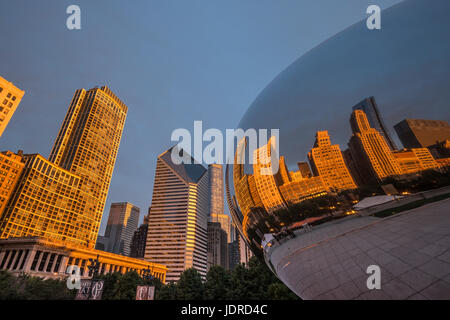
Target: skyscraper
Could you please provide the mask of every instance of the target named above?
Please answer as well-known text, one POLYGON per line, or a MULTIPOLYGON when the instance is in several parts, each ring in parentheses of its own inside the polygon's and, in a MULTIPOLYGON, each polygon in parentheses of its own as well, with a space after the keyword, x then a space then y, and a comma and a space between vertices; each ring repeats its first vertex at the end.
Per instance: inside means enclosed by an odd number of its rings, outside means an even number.
POLYGON ((356 185, 344 161, 342 153, 338 145, 332 145, 327 131, 320 131, 316 133, 316 138, 314 146, 308 154, 308 157, 315 176, 320 176, 327 188, 338 190, 338 191, 343 190, 355 189, 356 185))
POLYGON ((130 249, 132 238, 138 226, 140 213, 140 209, 134 205, 128 202, 122 202, 118 203, 112 203, 110 209, 109 216, 105 233, 105 237, 107 238, 107 244, 105 250, 109 252, 130 256, 130 249))
POLYGON ((416 119, 406 119, 393 126, 404 147, 407 148, 424 148, 446 140, 450 138, 450 126, 447 121, 417 119, 416 119))
POLYGON ((166 265, 168 269, 166 281, 177 281, 184 270, 192 267, 198 270, 202 276, 206 277, 207 265, 207 225, 209 210, 209 180, 207 171, 202 165, 195 163, 193 157, 191 164, 175 164, 172 160, 171 152, 186 153, 175 146, 158 156, 154 184, 151 208, 149 214, 149 221, 145 254, 145 259, 166 265))
POLYGON ((130 256, 134 258, 144 258, 145 254, 146 241, 147 237, 148 229, 148 223, 149 222, 144 219, 144 223, 135 231, 133 236, 132 239, 130 247, 130 256))
POLYGON ((7 81, 7 80, 0 76, 0 138, 4 131, 10 120, 17 108, 25 92, 16 87, 13 83, 7 81))
POLYGON ((210 204, 209 221, 214 222, 219 222, 223 230, 226 232, 227 236, 228 242, 230 242, 230 217, 224 213, 224 193, 223 170, 223 166, 219 164, 211 164, 208 166, 209 186, 210 200, 210 204))
POLYGON ((53 146, 49 159, 53 163, 81 177, 79 188, 83 193, 82 213, 77 220, 80 232, 87 233, 84 237, 88 238, 89 246, 93 247, 95 244, 117 155, 128 108, 108 87, 104 86, 100 88, 94 88, 87 91, 83 89, 76 90, 63 123, 53 146))
POLYGON ((18 154, 16 154, 10 151, 5 151, 0 153, 0 220, 7 203, 13 192, 22 172, 24 165, 22 158, 23 154, 20 150, 18 154))
POLYGON ((367 117, 369 123, 371 127, 378 131, 385 140, 391 150, 396 150, 397 148, 392 138, 391 138, 389 130, 385 124, 377 105, 374 96, 366 98, 357 104, 352 108, 353 111, 360 110, 364 111, 367 117))
POLYGON ((349 149, 358 171, 364 183, 377 182, 387 177, 402 174, 402 171, 386 141, 378 131, 371 127, 364 111, 360 110, 354 110, 351 116, 350 122, 353 133, 349 143, 349 149))
POLYGON ((278 188, 283 182, 279 170, 272 174, 267 174, 270 172, 263 172, 264 169, 268 171, 275 171, 272 162, 272 153, 275 148, 275 137, 271 137, 266 145, 263 146, 258 149, 254 150, 254 155, 253 174, 257 190, 266 211, 270 213, 278 209, 285 208, 286 205, 278 188))
POLYGON ((208 269, 214 265, 219 265, 227 269, 229 264, 228 257, 228 247, 227 234, 219 222, 208 222, 207 232, 208 234, 208 242, 207 246, 208 252, 208 269))

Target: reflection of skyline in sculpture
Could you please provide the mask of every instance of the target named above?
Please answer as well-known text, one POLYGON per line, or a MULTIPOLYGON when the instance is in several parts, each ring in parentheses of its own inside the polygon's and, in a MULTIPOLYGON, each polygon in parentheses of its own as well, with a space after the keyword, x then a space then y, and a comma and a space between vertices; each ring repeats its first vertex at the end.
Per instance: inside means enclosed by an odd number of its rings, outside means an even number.
MULTIPOLYGON (((348 149, 342 152, 339 145, 332 145, 328 131, 317 131, 314 144, 308 155, 312 171, 306 162, 298 162, 298 171, 289 171, 286 162, 285 156, 279 155, 278 170, 272 174, 261 174, 261 170, 271 168, 272 162, 277 156, 271 153, 275 148, 275 137, 271 137, 266 144, 253 151, 253 174, 245 174, 244 169, 244 156, 248 142, 245 137, 238 142, 233 170, 233 176, 237 205, 242 215, 242 231, 248 241, 250 227, 255 227, 258 222, 264 220, 267 227, 271 229, 280 227, 266 221, 272 214, 276 220, 280 211, 307 200, 333 194, 355 190, 359 187, 373 183, 382 183, 386 178, 394 177, 399 180, 407 180, 421 171, 432 169, 439 170, 440 166, 431 154, 427 148, 420 148, 397 150, 392 150, 380 132, 372 127, 364 111, 357 109, 352 112, 350 123, 353 134, 350 139, 348 149)), ((255 229, 260 237, 261 230, 255 229)))
POLYGON ((353 111, 357 110, 361 110, 365 112, 368 121, 371 127, 377 130, 387 143, 392 150, 396 150, 397 149, 388 129, 385 124, 382 116, 379 110, 374 97, 373 96, 366 98, 352 108, 353 111))

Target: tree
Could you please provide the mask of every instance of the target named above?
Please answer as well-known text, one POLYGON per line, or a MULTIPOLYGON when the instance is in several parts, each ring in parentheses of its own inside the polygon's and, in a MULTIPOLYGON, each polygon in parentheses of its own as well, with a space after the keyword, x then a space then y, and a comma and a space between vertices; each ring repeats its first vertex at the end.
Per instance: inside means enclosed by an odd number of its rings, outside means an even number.
POLYGON ((268 287, 268 299, 271 300, 298 300, 298 297, 288 288, 283 284, 280 282, 273 282, 275 283, 271 283, 268 287))
POLYGON ((204 287, 200 273, 194 268, 189 268, 184 271, 181 275, 179 280, 176 285, 177 299, 180 300, 199 300, 203 299, 204 287))
POLYGON ((171 282, 169 282, 169 283, 163 286, 158 290, 156 292, 156 299, 159 300, 176 300, 177 298, 177 287, 175 283, 171 282))
POLYGON ((227 297, 231 282, 230 273, 221 266, 212 266, 209 270, 206 276, 204 299, 209 300, 221 300, 227 297))

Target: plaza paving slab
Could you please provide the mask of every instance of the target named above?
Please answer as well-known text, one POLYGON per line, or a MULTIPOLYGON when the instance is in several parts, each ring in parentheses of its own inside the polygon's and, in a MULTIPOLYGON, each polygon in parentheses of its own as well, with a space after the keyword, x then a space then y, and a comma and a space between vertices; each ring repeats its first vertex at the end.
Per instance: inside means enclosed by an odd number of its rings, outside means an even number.
POLYGON ((307 232, 297 233, 295 238, 272 248, 266 257, 272 264, 279 278, 302 299, 450 299, 450 198, 384 218, 378 218, 370 216, 353 216, 344 218, 322 226, 318 226, 307 232), (367 280, 370 275, 366 269, 371 265, 378 265, 381 271, 381 289, 367 289, 367 280))

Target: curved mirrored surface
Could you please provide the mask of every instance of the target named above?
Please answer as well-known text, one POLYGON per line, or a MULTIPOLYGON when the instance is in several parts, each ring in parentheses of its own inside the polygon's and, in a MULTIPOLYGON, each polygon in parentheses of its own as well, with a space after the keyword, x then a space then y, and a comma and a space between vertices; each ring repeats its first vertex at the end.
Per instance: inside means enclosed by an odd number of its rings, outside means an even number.
MULTIPOLYGON (((255 253, 268 252, 271 247, 320 227, 321 233, 315 241, 335 236, 337 222, 341 233, 362 226, 354 222, 356 217, 384 218, 417 199, 418 195, 449 186, 450 142, 450 105, 450 42, 448 38, 450 27, 450 4, 444 0, 433 1, 411 0, 382 11, 382 30, 369 30, 364 20, 339 33, 301 57, 274 79, 249 108, 238 126, 244 130, 256 129, 236 141, 234 164, 227 166, 226 177, 227 198, 234 224, 255 253), (258 135, 263 129, 268 129, 266 137, 258 135), (354 221, 346 226, 338 221, 354 221)), ((307 246, 316 242, 306 238, 298 246, 307 246)))

